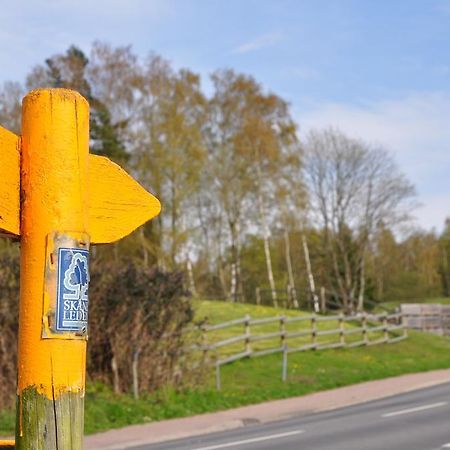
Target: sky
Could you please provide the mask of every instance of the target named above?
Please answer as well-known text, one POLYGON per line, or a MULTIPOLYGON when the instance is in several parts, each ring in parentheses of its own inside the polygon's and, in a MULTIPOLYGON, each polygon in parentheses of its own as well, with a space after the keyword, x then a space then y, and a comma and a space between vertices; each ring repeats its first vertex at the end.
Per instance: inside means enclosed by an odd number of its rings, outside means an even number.
POLYGON ((219 68, 227 67, 253 76, 267 89, 289 101, 303 140, 312 128, 334 127, 349 135, 386 148, 393 154, 400 168, 415 185, 421 206, 415 211, 418 226, 441 231, 445 218, 450 216, 450 0, 15 0, 0 9, 0 83, 8 80, 22 81, 33 66, 75 44, 88 53, 92 42, 98 39, 118 46, 131 44, 135 52, 143 58, 151 52, 157 52, 171 61, 176 68, 187 67, 202 75, 206 92, 210 89, 207 75, 219 68))

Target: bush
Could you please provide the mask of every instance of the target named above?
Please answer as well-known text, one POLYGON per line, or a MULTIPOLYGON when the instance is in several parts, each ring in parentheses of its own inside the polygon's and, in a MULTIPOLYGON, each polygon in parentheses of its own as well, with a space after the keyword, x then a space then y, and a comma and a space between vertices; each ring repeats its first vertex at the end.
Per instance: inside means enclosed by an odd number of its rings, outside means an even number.
POLYGON ((19 256, 17 248, 13 247, 8 251, 2 251, 0 254, 0 405, 11 406, 14 404, 16 388, 17 335, 18 331, 19 280, 19 256))
POLYGON ((93 266, 91 278, 89 331, 88 372, 91 377, 97 380, 112 383, 115 392, 129 391, 132 385, 146 391, 152 391, 169 383, 178 383, 180 376, 180 364, 185 352, 183 329, 193 320, 193 310, 183 286, 183 274, 179 272, 166 273, 156 268, 145 269, 133 262, 115 262, 99 267, 93 266))

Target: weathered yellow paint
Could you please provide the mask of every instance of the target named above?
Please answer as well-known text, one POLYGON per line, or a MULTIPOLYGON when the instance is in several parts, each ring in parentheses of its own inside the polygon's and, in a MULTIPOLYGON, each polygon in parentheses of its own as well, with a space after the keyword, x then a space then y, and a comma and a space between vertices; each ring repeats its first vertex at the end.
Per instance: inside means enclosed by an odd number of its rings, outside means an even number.
POLYGON ((0 174, 1 178, 0 187, 0 232, 5 232, 12 235, 19 235, 20 224, 19 201, 20 177, 20 138, 6 129, 0 127, 0 174))
POLYGON ((91 243, 108 243, 118 240, 130 233, 136 228, 159 214, 161 207, 159 200, 149 193, 119 166, 105 157, 90 155, 89 160, 89 233, 91 237, 91 243))
POLYGON ((88 217, 87 209, 88 201, 88 172, 89 114, 87 101, 77 93, 62 89, 33 91, 25 97, 23 104, 21 184, 22 197, 21 226, 21 278, 19 342, 18 394, 28 387, 34 386, 39 394, 52 399, 67 391, 84 393, 85 375, 86 342, 82 340, 41 340, 46 236, 55 230, 87 233, 88 217))

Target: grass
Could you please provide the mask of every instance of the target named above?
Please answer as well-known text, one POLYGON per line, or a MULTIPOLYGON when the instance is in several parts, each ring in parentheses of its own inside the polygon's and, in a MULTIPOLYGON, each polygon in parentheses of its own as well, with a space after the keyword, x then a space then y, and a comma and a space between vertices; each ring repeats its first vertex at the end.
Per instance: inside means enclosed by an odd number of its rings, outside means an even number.
MULTIPOLYGON (((143 397, 138 402, 129 395, 114 395, 110 389, 100 384, 89 384, 86 396, 86 432, 91 433, 138 423, 149 423, 153 421, 214 411, 272 400, 291 397, 356 383, 409 373, 450 368, 450 339, 411 331, 409 339, 392 345, 386 344, 361 348, 302 352, 289 355, 287 383, 281 383, 281 355, 277 354, 258 358, 241 360, 222 368, 222 391, 216 392, 212 372, 208 373, 207 381, 204 386, 179 392, 169 388, 143 397)), ((196 305, 198 317, 209 313, 212 324, 229 320, 248 313, 255 317, 278 315, 272 308, 207 302, 200 302, 196 305)), ((1 411, 0 416, 0 435, 13 435, 14 421, 14 411, 1 411)), ((288 314, 301 314, 296 311, 288 314)))

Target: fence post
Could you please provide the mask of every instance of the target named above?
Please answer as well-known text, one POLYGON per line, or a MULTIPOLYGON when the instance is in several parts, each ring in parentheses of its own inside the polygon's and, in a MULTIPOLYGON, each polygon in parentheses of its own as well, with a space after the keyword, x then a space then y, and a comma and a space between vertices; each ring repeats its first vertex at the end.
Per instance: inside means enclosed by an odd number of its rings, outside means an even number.
MULTIPOLYGON (((88 191, 85 187, 88 183, 89 108, 86 100, 76 93, 64 90, 38 90, 28 94, 23 103, 21 186, 23 201, 21 215, 21 285, 18 358, 18 389, 16 443, 16 449, 44 448, 49 449, 82 449, 83 434, 86 345, 86 334, 70 339, 63 335, 61 339, 53 339, 43 333, 43 314, 50 328, 54 328, 50 318, 44 305, 44 290, 52 293, 45 276, 49 262, 62 267, 60 247, 69 247, 77 257, 68 255, 86 274, 89 244, 88 229, 88 191), (60 237, 54 232, 63 233, 67 236, 69 231, 86 236, 83 250, 77 249, 81 244, 67 237, 67 245, 58 245, 60 237)), ((87 295, 87 282, 83 287, 87 295)))
POLYGON ((318 348, 317 347, 317 321, 316 314, 317 313, 313 312, 311 318, 311 326, 312 344, 314 349, 318 348))
POLYGON ((203 360, 207 362, 209 348, 208 343, 207 327, 208 319, 206 316, 205 319, 204 323, 200 325, 201 337, 201 344, 203 356, 203 360))
POLYGON ((245 340, 245 351, 250 354, 252 353, 251 344, 251 335, 250 322, 251 318, 250 315, 246 314, 245 318, 244 327, 244 333, 246 337, 245 340))
POLYGON ((387 312, 385 312, 383 316, 383 330, 384 342, 388 342, 389 340, 388 325, 387 316, 387 312))
POLYGON ((363 337, 364 345, 368 345, 368 340, 367 321, 367 316, 366 312, 363 312, 362 315, 362 319, 363 337))
POLYGON ((284 346, 286 341, 286 337, 285 316, 280 316, 280 339, 281 341, 280 346, 282 347, 284 346))
POLYGON ((288 358, 288 349, 286 344, 284 344, 283 347, 283 351, 282 370, 282 382, 286 382, 287 378, 287 374, 288 358))
POLYGON ((221 373, 220 364, 217 360, 216 365, 216 390, 219 391, 221 390, 221 373))
POLYGON ((344 316, 342 312, 340 312, 339 317, 339 328, 340 332, 339 335, 340 345, 343 347, 345 347, 345 333, 344 316))
POLYGON ((407 338, 408 336, 408 332, 406 324, 404 319, 404 315, 400 312, 400 318, 401 324, 403 328, 403 338, 407 338))
POLYGON ((260 287, 256 287, 255 291, 256 297, 256 304, 259 305, 261 304, 261 296, 260 287))

